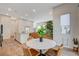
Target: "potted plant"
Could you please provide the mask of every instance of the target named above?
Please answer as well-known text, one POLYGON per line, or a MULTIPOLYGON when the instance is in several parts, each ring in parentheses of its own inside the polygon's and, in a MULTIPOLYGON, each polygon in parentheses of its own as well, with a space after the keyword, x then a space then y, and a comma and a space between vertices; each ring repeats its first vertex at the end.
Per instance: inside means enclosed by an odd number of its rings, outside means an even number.
POLYGON ((43 36, 46 34, 46 30, 45 26, 39 26, 41 27, 37 28, 37 33, 39 34, 40 38, 40 42, 44 41, 43 40, 43 36))
POLYGON ((78 41, 76 37, 76 40, 74 37, 73 40, 74 45, 78 45, 78 41))
POLYGON ((73 38, 73 44, 74 42, 73 50, 76 51, 77 51, 78 47, 78 42, 77 38, 73 38))

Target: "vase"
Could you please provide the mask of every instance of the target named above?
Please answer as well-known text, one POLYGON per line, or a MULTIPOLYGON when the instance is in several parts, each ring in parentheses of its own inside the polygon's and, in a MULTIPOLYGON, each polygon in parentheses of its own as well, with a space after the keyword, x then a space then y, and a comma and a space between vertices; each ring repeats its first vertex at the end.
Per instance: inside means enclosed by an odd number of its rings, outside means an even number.
POLYGON ((40 38, 40 42, 43 42, 43 38, 41 36, 40 38))

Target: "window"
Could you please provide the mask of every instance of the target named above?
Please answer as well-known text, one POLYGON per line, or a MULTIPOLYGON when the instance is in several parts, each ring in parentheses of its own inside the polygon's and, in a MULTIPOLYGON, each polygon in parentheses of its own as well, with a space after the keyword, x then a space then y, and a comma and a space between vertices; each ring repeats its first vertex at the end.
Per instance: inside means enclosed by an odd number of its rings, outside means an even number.
POLYGON ((25 29, 27 34, 28 32, 29 34, 29 28, 27 27, 25 29))
POLYGON ((29 27, 25 27, 24 29, 26 30, 24 31, 20 34, 20 43, 22 43, 23 44, 24 42, 25 44, 29 36, 29 27))
POLYGON ((68 13, 69 14, 65 14, 60 16, 60 20, 62 32, 62 34, 65 34, 70 33, 70 14, 68 13))

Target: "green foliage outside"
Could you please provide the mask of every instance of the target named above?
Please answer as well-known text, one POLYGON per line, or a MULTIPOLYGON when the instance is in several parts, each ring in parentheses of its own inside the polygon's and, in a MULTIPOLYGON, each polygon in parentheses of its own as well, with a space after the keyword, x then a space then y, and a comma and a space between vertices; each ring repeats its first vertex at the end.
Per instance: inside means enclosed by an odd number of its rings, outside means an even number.
POLYGON ((47 31, 47 32, 51 37, 53 40, 53 22, 52 21, 48 21, 46 25, 47 31))
POLYGON ((36 32, 41 36, 39 37, 43 37, 46 33, 47 34, 53 39, 53 22, 52 21, 48 21, 45 26, 41 26, 35 30, 38 30, 36 32))

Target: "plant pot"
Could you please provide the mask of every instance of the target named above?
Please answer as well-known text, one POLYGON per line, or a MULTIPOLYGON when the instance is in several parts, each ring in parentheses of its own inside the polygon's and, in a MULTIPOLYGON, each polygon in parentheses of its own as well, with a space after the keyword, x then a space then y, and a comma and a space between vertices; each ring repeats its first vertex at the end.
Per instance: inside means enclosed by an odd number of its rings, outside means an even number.
POLYGON ((43 38, 41 36, 40 38, 40 42, 43 42, 43 38))
POLYGON ((73 51, 77 52, 78 50, 78 45, 75 45, 74 43, 73 47, 73 51))
POLYGON ((77 47, 79 46, 74 44, 73 47, 77 47))

